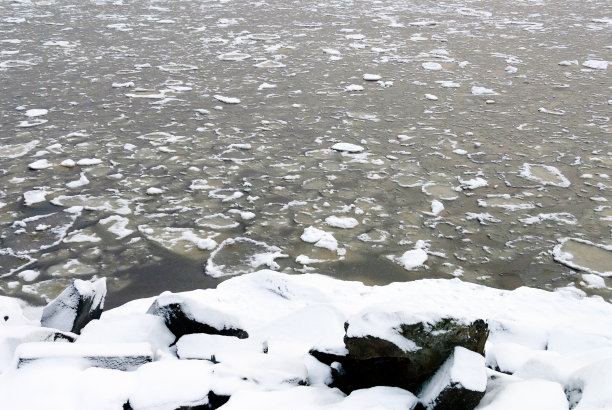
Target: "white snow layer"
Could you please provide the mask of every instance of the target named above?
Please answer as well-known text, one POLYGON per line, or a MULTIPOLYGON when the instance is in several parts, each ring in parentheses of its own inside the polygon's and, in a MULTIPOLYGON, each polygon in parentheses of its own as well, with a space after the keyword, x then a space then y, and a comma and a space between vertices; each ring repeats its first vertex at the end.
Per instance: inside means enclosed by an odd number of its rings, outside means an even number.
MULTIPOLYGON (((155 298, 136 300, 107 312, 84 328, 77 344, 149 343, 153 348, 155 361, 128 372, 90 367, 82 361, 44 359, 17 369, 11 356, 22 342, 43 341, 31 332, 44 330, 23 315, 24 304, 12 298, 0 297, 0 323, 0 407, 10 409, 96 409, 119 408, 128 401, 133 409, 173 409, 183 406, 206 405, 208 391, 232 396, 223 409, 260 409, 281 408, 304 409, 410 409, 417 403, 414 394, 398 388, 380 387, 355 391, 348 396, 328 387, 330 369, 307 354, 311 348, 344 354, 344 323, 349 320, 351 334, 378 334, 406 350, 419 349, 414 342, 400 337, 396 329, 400 323, 433 322, 443 317, 454 317, 461 321, 486 320, 491 328, 485 351, 487 366, 514 374, 502 374, 490 369, 487 392, 478 409, 513 409, 522 408, 566 410, 570 400, 575 409, 612 407, 612 305, 599 297, 587 297, 578 289, 570 287, 551 292, 525 287, 509 291, 454 280, 433 279, 393 283, 386 286, 367 286, 360 282, 347 282, 316 274, 289 275, 266 269, 225 280, 215 289, 198 290, 176 294, 166 293, 159 298, 162 304, 189 298, 189 314, 215 326, 238 327, 250 333, 246 340, 220 336, 192 335, 182 337, 174 348, 173 338, 160 319, 145 314, 155 298), (199 360, 177 360, 176 350, 180 357, 215 357, 217 361, 199 360), (299 380, 308 382, 309 386, 296 386, 299 380)), ((482 387, 482 376, 475 373, 468 359, 465 366, 456 365, 447 377, 466 385, 482 387)), ((464 361, 456 351, 453 363, 464 361)))

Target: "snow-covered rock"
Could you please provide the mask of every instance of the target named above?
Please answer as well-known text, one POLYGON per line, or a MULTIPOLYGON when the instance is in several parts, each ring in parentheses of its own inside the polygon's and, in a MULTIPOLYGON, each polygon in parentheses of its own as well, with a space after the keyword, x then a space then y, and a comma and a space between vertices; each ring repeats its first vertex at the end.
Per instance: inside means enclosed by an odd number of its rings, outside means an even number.
MULTIPOLYGON (((448 317, 465 326, 483 318, 490 329, 484 352, 488 376, 486 392, 477 409, 484 410, 528 408, 557 410, 578 409, 610 407, 609 370, 612 357, 612 305, 600 297, 588 297, 572 286, 552 292, 524 287, 511 291, 496 289, 457 280, 430 279, 379 286, 337 280, 318 274, 292 275, 266 270, 229 278, 214 288, 137 300, 103 313, 99 320, 91 321, 73 344, 52 335, 67 334, 39 327, 40 310, 13 299, 0 296, 0 409, 171 409, 195 407, 234 409, 266 409, 270 408, 356 410, 378 407, 382 409, 413 409, 418 401, 414 394, 422 389, 418 383, 411 392, 399 387, 381 386, 386 379, 373 382, 373 387, 353 390, 347 395, 335 387, 340 379, 355 372, 350 361, 355 339, 372 339, 385 354, 418 355, 458 335, 434 326, 448 317), (94 349, 99 356, 107 346, 120 356, 128 352, 116 345, 147 345, 153 361, 130 371, 93 367, 82 349, 94 349), (179 338, 168 329, 165 313, 172 314, 171 304, 180 304, 182 314, 198 324, 179 338), (43 346, 33 347, 39 358, 17 368, 13 352, 30 342, 43 342, 43 346), (240 329, 250 336, 245 339, 219 334, 224 329, 240 329), (218 334, 199 333, 202 323, 218 334), (153 303, 159 310, 157 315, 146 314, 153 303), (405 328, 413 326, 416 333, 408 336, 405 328), (75 354, 62 356, 61 349, 68 349, 75 354), (419 334, 419 324, 428 330, 419 334), (50 347, 45 345, 66 345, 70 347, 50 347), (40 357, 47 351, 49 359, 40 357), (510 373, 499 373, 497 367, 510 373)), ((467 383, 470 372, 464 368, 451 378, 467 383)), ((426 379, 434 375, 455 348, 454 344, 426 379)), ((390 357, 390 370, 398 357, 390 357)), ((377 354, 371 342, 372 358, 377 354)))
POLYGON ((375 310, 366 311, 362 314, 349 318, 345 325, 346 333, 344 341, 348 354, 346 359, 338 359, 345 371, 344 379, 338 381, 338 387, 345 391, 351 391, 355 389, 380 385, 396 386, 414 391, 420 387, 423 382, 434 375, 458 345, 482 355, 488 334, 488 327, 483 320, 467 322, 451 318, 418 318, 402 312, 383 312, 375 310))
POLYGON ((201 303, 197 299, 193 299, 186 296, 165 292, 157 298, 147 311, 148 314, 159 316, 163 318, 168 329, 175 335, 177 339, 184 335, 194 333, 218 334, 228 336, 235 336, 239 338, 248 338, 248 333, 241 329, 237 318, 216 309, 205 303, 201 303))
POLYGON ((119 370, 124 371, 133 370, 144 364, 152 361, 153 357, 150 344, 144 343, 108 343, 100 344, 84 343, 80 344, 74 343, 61 343, 33 342, 20 344, 16 350, 15 355, 18 368, 28 365, 35 361, 44 360, 85 362, 85 366, 119 370))
POLYGON ((41 321, 42 326, 54 328, 59 330, 73 332, 78 334, 83 327, 90 321, 99 318, 103 310, 106 293, 106 278, 102 278, 91 282, 76 279, 71 286, 66 289, 55 299, 48 304, 43 310, 41 321))
POLYGON ((484 396, 487 384, 487 375, 484 356, 461 347, 456 347, 451 355, 440 368, 433 377, 424 384, 419 395, 420 402, 425 409, 430 410, 456 409, 469 410, 475 408, 484 396))

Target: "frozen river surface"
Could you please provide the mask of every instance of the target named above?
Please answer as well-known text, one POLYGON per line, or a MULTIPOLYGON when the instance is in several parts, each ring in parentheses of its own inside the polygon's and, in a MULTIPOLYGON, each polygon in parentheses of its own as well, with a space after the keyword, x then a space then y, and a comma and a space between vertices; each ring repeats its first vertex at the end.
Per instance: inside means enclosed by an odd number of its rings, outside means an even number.
POLYGON ((315 271, 376 284, 425 278, 453 278, 509 289, 524 285, 551 289, 572 284, 592 295, 612 296, 612 65, 612 4, 608 1, 462 1, 216 1, 74 1, 28 2, 0 1, 0 292, 41 304, 54 297, 75 278, 108 277, 109 305, 169 289, 175 291, 213 286, 228 276, 266 267, 296 273, 315 271))

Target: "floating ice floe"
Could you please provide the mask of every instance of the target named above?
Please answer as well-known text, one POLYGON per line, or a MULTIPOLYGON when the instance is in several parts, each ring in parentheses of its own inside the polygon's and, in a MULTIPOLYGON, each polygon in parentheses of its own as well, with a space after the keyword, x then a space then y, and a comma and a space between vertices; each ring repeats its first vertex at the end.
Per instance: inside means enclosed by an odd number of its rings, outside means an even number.
POLYGON ((157 67, 159 70, 167 72, 171 72, 190 71, 196 70, 199 68, 197 66, 185 64, 169 63, 170 64, 161 65, 157 67))
POLYGON ((339 250, 337 241, 331 233, 322 230, 311 226, 305 229, 300 238, 304 241, 309 243, 313 243, 317 247, 324 248, 333 251, 337 251, 339 250))
POLYGON ((497 93, 491 89, 479 86, 472 86, 471 91, 472 95, 498 95, 498 93, 497 93))
POLYGON ((463 180, 460 178, 458 178, 461 185, 461 188, 464 189, 473 190, 477 188, 488 186, 488 181, 483 178, 479 177, 478 177, 467 180, 463 180))
POLYGON ((79 179, 67 183, 66 185, 70 188, 77 188, 83 186, 84 186, 90 183, 89 179, 86 177, 85 173, 82 172, 79 179))
POLYGON ((36 161, 29 164, 28 167, 33 170, 41 170, 49 168, 53 166, 52 162, 51 164, 47 159, 41 159, 36 161))
POLYGON ((365 73, 367 74, 363 74, 363 80, 368 81, 377 81, 381 80, 382 76, 377 74, 371 74, 365 73))
POLYGON ((422 64, 422 68, 428 70, 437 71, 442 70, 442 65, 438 63, 434 62, 425 62, 423 63, 422 64))
POLYGON ((436 83, 440 84, 440 87, 445 88, 458 88, 462 85, 459 83, 448 80, 443 80, 445 81, 436 81, 436 83))
POLYGON ((537 215, 533 216, 529 216, 525 218, 519 218, 519 221, 526 225, 538 224, 545 221, 552 221, 554 222, 575 225, 578 223, 576 217, 570 213, 564 212, 559 213, 541 213, 537 215))
POLYGON ((397 263, 405 269, 407 270, 411 270, 415 269, 424 265, 428 258, 427 250, 429 246, 427 242, 420 239, 415 245, 414 249, 404 252, 401 256, 397 257, 390 254, 387 258, 397 263))
POLYGON ((340 228, 348 229, 356 227, 359 223, 355 218, 349 217, 338 217, 333 215, 326 218, 325 221, 326 224, 333 227, 340 228))
POLYGON ((47 115, 48 111, 47 109, 29 109, 24 113, 26 116, 31 118, 36 117, 47 115))
POLYGON ((217 278, 227 276, 233 276, 256 271, 259 267, 266 266, 271 269, 279 269, 280 266, 275 262, 275 259, 288 257, 288 255, 282 253, 279 247, 269 245, 263 242, 243 237, 229 238, 223 241, 211 254, 206 263, 205 271, 207 275, 217 278))
POLYGON ((365 148, 359 145, 348 143, 336 143, 330 148, 337 151, 352 153, 356 153, 363 152, 365 148))
POLYGON ((345 91, 350 92, 354 92, 363 91, 364 89, 364 87, 360 85, 355 84, 351 84, 345 88, 345 91))
POLYGON ((264 60, 254 65, 255 67, 262 68, 281 68, 286 67, 286 65, 276 60, 264 60))
POLYGON ((70 232, 63 240, 64 243, 80 243, 87 242, 96 243, 101 241, 101 238, 91 230, 86 228, 87 229, 82 229, 70 232))
POLYGON ((597 244, 580 238, 561 238, 559 244, 553 248, 552 253, 554 260, 571 268, 598 275, 605 276, 612 276, 612 245, 597 244))
POLYGON ((239 98, 222 96, 223 95, 214 95, 214 98, 217 100, 226 104, 240 104, 241 100, 239 98))
POLYGON ((585 60, 587 61, 583 62, 582 66, 593 69, 602 70, 606 70, 608 66, 608 62, 607 61, 599 60, 585 60))
POLYGON ((49 192, 44 189, 38 189, 30 191, 24 192, 23 196, 24 200, 24 206, 31 206, 34 204, 44 202, 46 201, 46 197, 49 192))
POLYGON ((107 230, 115 235, 118 239, 122 239, 132 234, 135 231, 131 229, 126 229, 129 222, 128 218, 118 215, 112 215, 99 221, 100 224, 106 227, 107 230))
POLYGON ((135 87, 135 83, 131 81, 129 82, 121 83, 115 82, 111 84, 112 88, 131 88, 135 87))
POLYGON ((467 212, 466 215, 466 219, 469 220, 478 220, 478 222, 482 225, 487 225, 487 222, 493 223, 497 223, 501 222, 501 220, 492 216, 490 213, 479 213, 467 212))
POLYGON ((250 54, 233 51, 234 52, 230 52, 222 54, 218 56, 219 59, 225 61, 242 61, 251 58, 250 54))
POLYGON ((535 204, 517 197, 513 197, 508 194, 488 194, 486 199, 477 199, 478 206, 483 207, 491 207, 502 208, 511 211, 526 210, 535 208, 535 204))
POLYGON ((425 98, 432 101, 437 101, 439 98, 436 96, 432 94, 425 94, 425 98))
POLYGON ((0 145, 0 158, 17 158, 27 154, 30 151, 40 144, 38 140, 34 140, 29 142, 21 144, 4 145, 0 145))
POLYGON ((27 121, 20 121, 17 126, 17 127, 22 128, 29 128, 41 125, 46 123, 49 121, 46 119, 38 118, 34 118, 34 119, 27 121))
POLYGON ((437 200, 433 200, 431 203, 431 213, 435 216, 439 215, 444 209, 445 208, 443 204, 443 203, 437 200))
POLYGON ((153 241, 170 251, 181 255, 193 258, 197 258, 201 257, 201 251, 209 251, 217 247, 217 242, 213 239, 219 234, 210 232, 188 228, 158 227, 147 225, 139 225, 137 230, 141 233, 149 240, 153 241))
POLYGON ((529 180, 545 185, 551 185, 565 188, 570 186, 570 182, 556 167, 548 165, 524 163, 520 169, 520 176, 529 180))

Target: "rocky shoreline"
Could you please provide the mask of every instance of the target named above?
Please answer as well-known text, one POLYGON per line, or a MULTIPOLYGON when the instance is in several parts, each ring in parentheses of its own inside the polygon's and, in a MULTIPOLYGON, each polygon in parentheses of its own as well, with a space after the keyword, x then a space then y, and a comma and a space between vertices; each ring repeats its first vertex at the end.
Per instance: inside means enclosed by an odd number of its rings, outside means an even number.
POLYGON ((524 287, 509 292, 454 280, 425 280, 370 287, 358 282, 344 282, 317 274, 291 275, 265 270, 229 279, 213 289, 176 293, 166 292, 157 297, 136 300, 104 313, 105 279, 89 282, 77 280, 43 310, 28 307, 16 299, 0 297, 0 408, 116 409, 242 409, 246 408, 351 409, 367 408, 396 409, 515 409, 519 407, 545 409, 586 409, 612 406, 612 394, 608 387, 612 378, 612 305, 598 297, 587 297, 574 287, 550 292, 524 287))

